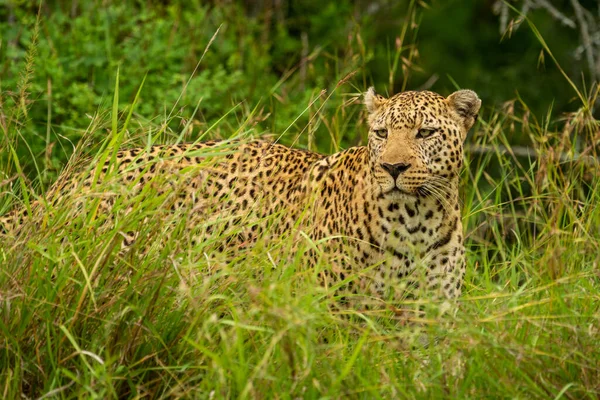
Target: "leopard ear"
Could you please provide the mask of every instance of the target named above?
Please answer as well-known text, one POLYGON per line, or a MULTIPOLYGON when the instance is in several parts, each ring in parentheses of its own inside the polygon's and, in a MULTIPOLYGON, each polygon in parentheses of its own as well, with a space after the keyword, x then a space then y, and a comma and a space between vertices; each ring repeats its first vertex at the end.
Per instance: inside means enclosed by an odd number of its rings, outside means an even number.
POLYGON ((380 95, 376 93, 373 87, 370 87, 367 91, 364 96, 364 102, 369 113, 371 114, 377 111, 379 108, 387 99, 380 95))
POLYGON ((471 90, 465 89, 454 92, 446 99, 451 110, 454 111, 461 120, 467 132, 472 127, 476 120, 481 106, 481 101, 475 92, 471 90))

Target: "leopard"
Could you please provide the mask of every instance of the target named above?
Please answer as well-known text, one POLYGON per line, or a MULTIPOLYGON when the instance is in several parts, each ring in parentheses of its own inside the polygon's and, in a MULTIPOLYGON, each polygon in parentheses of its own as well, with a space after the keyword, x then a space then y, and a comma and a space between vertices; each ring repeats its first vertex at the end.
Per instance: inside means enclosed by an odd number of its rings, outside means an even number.
MULTIPOLYGON (((84 203, 95 199, 96 215, 107 215, 106 224, 115 223, 116 217, 110 217, 121 198, 136 196, 153 186, 165 209, 179 211, 188 228, 196 228, 189 246, 195 246, 218 228, 223 241, 218 250, 239 252, 256 245, 260 239, 274 240, 284 235, 306 238, 322 245, 321 251, 310 250, 306 252, 311 264, 326 256, 332 267, 319 273, 321 284, 330 287, 342 281, 344 289, 353 294, 394 301, 404 298, 411 287, 417 287, 432 297, 454 299, 461 295, 466 269, 464 238, 459 191, 465 139, 478 117, 481 101, 474 91, 466 89, 458 90, 446 97, 430 91, 404 91, 388 98, 378 94, 372 86, 363 95, 368 132, 366 145, 349 148, 330 155, 285 146, 268 139, 226 140, 149 146, 145 148, 120 149, 79 173, 64 172, 47 194, 49 199, 77 198, 74 209, 85 209, 84 203), (112 176, 111 190, 101 184, 112 176)), ((37 200, 30 207, 13 210, 0 219, 0 239, 16 238, 28 220, 32 220, 53 202, 37 200)), ((124 250, 135 245, 139 232, 124 231, 122 246, 124 250)), ((131 208, 119 212, 132 212, 131 208)))

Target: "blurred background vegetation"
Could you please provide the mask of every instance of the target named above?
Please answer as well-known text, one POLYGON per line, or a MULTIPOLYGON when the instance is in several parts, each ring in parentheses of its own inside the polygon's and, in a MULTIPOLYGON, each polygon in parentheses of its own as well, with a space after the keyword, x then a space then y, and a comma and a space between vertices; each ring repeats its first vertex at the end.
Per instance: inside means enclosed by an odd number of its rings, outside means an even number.
MULTIPOLYGON (((249 123, 262 132, 287 133, 281 141, 326 152, 335 150, 333 143, 351 145, 364 142, 365 130, 360 121, 362 110, 360 106, 340 110, 339 104, 359 101, 359 94, 372 84, 382 93, 391 94, 407 89, 428 89, 447 95, 460 86, 478 91, 486 109, 515 106, 511 100, 520 98, 535 115, 544 115, 552 108, 553 117, 576 109, 580 104, 575 91, 519 13, 531 19, 566 75, 579 87, 592 88, 599 75, 596 49, 600 41, 598 2, 591 0, 523 0, 507 2, 493 0, 361 1, 205 1, 193 0, 153 1, 36 1, 4 0, 0 2, 0 121, 4 135, 28 145, 16 146, 25 172, 52 181, 71 153, 73 146, 85 131, 92 115, 110 108, 118 68, 120 72, 120 109, 125 112, 146 76, 136 113, 139 117, 180 130, 193 117, 186 139, 193 138, 220 120, 215 136, 227 136, 228 127, 238 127, 242 116, 253 115, 249 123), (332 138, 330 123, 344 125, 340 132, 355 132, 353 137, 332 138)), ((527 144, 528 138, 517 131, 510 139, 516 144, 527 144)))

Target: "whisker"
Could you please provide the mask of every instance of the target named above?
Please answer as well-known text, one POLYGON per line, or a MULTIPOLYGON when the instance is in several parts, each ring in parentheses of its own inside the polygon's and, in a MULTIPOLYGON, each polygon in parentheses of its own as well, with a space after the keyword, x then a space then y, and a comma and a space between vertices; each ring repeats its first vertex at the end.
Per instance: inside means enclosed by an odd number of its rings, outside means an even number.
POLYGON ((440 182, 431 181, 426 183, 421 187, 430 193, 432 197, 439 201, 442 206, 445 210, 449 210, 452 206, 446 197, 449 193, 446 186, 438 186, 442 184, 440 182))

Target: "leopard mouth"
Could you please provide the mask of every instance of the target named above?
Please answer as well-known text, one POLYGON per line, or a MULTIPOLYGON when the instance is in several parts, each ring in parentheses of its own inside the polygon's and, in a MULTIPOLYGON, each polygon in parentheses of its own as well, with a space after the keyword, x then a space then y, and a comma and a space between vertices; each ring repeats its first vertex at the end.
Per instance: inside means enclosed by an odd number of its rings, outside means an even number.
POLYGON ((384 192, 384 195, 393 194, 401 194, 416 197, 417 195, 416 191, 415 193, 413 193, 409 192, 397 186, 395 186, 390 189, 384 192))
POLYGON ((404 187, 401 183, 393 182, 387 180, 383 181, 378 181, 381 192, 380 191, 381 195, 388 196, 388 195, 395 196, 401 195, 413 197, 424 197, 429 194, 423 186, 419 186, 415 188, 408 189, 404 187))
POLYGON ((403 188, 397 185, 382 191, 383 195, 403 195, 413 197, 421 197, 423 198, 431 196, 432 194, 425 185, 420 186, 415 189, 410 191, 403 188))

